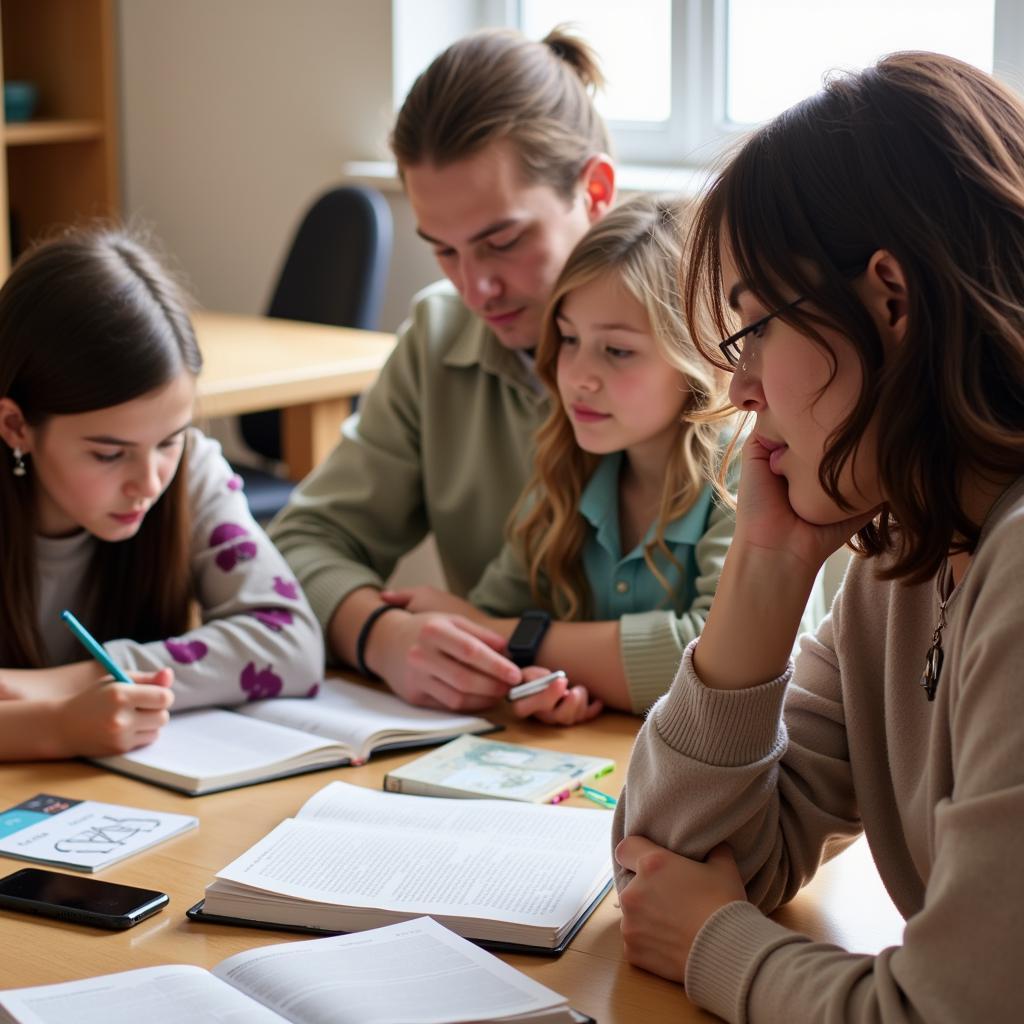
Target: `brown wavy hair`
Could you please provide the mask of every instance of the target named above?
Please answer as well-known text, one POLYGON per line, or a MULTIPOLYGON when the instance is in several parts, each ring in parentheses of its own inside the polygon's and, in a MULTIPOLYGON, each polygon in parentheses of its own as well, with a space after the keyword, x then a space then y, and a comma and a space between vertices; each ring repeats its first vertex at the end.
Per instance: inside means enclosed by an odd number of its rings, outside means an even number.
POLYGON ((389 142, 400 170, 427 162, 442 167, 473 155, 492 142, 509 141, 520 162, 527 183, 549 184, 562 198, 571 199, 587 161, 597 153, 612 153, 607 128, 593 105, 593 93, 605 84, 596 55, 586 43, 563 27, 556 27, 539 43, 511 30, 485 30, 468 35, 449 46, 416 79, 397 116, 389 142))
MULTIPOLYGON (((0 292, 0 394, 15 401, 30 426, 38 427, 54 416, 77 414, 121 404, 164 386, 184 371, 197 376, 202 362, 182 289, 146 245, 123 229, 101 228, 71 231, 29 250, 17 263, 0 292)), ((136 536, 118 543, 98 541, 89 572, 88 604, 94 617, 87 624, 100 640, 128 637, 144 642, 172 636, 188 629, 192 588, 188 554, 190 527, 186 489, 188 453, 186 449, 171 484, 146 515, 136 536)), ((37 498, 30 460, 27 475, 16 478, 6 465, 0 468, 0 520, 4 528, 0 547, 0 666, 30 668, 46 667, 37 621, 35 529, 37 498)))
POLYGON ((571 292, 605 275, 613 275, 645 309, 662 357, 684 377, 690 391, 678 424, 678 442, 667 465, 654 535, 643 552, 647 565, 672 598, 670 584, 658 564, 658 555, 679 566, 664 539, 664 528, 687 512, 717 470, 720 452, 719 442, 725 405, 725 376, 701 357, 683 314, 679 280, 681 237, 688 216, 679 198, 643 195, 623 203, 592 227, 571 253, 557 281, 545 318, 536 358, 537 373, 551 396, 551 411, 537 433, 534 472, 510 518, 509 538, 522 549, 535 601, 564 620, 588 618, 593 604, 581 559, 588 527, 578 508, 582 492, 602 457, 580 449, 557 389, 557 364, 561 338, 556 320, 563 300, 571 292))
MULTIPOLYGON (((888 505, 855 539, 853 547, 866 555, 893 554, 882 578, 921 582, 935 575, 951 550, 974 550, 981 529, 963 508, 959 487, 967 472, 999 478, 1024 471, 1024 104, 1010 89, 965 62, 928 52, 892 53, 865 71, 832 76, 821 92, 794 106, 752 134, 700 202, 689 251, 686 307, 690 316, 709 313, 719 335, 729 334, 734 322, 722 292, 721 247, 727 244, 743 281, 766 308, 774 309, 799 294, 809 299, 779 315, 836 360, 821 329, 837 331, 854 345, 864 385, 855 407, 830 438, 819 471, 820 484, 840 508, 850 509, 839 493, 838 480, 874 416, 878 426, 877 472, 888 505), (908 326, 901 344, 889 353, 853 286, 874 252, 887 249, 900 262, 908 285, 908 326)), ((708 359, 721 360, 716 347, 706 346, 708 359)))

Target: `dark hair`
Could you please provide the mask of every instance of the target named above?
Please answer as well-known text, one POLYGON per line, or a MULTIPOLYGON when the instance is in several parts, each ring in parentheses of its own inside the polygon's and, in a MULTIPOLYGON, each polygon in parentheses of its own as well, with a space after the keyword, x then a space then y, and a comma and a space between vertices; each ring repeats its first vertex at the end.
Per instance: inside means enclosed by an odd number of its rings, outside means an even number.
POLYGON ((751 135, 701 201, 689 249, 686 305, 691 318, 706 304, 721 334, 729 333, 730 318, 722 291, 720 245, 727 244, 743 281, 766 307, 773 310, 798 295, 811 299, 779 315, 836 358, 820 329, 836 330, 854 345, 864 381, 857 404, 831 437, 818 474, 822 487, 843 508, 837 482, 874 415, 878 426, 878 474, 888 505, 878 518, 860 531, 854 548, 872 556, 890 550, 895 557, 882 576, 920 582, 935 574, 950 550, 974 550, 980 529, 963 508, 959 487, 967 471, 1003 477, 1024 467, 1024 105, 1009 89, 967 63, 929 52, 894 53, 862 72, 832 76, 821 92, 788 110, 751 135), (897 258, 908 282, 908 329, 897 351, 886 352, 872 318, 854 290, 854 282, 880 248, 897 258))
POLYGON ((592 92, 604 84, 595 53, 581 40, 559 26, 538 43, 510 30, 485 30, 464 37, 445 49, 416 80, 399 111, 390 141, 400 170, 426 162, 442 167, 475 154, 488 144, 508 139, 520 161, 527 182, 548 184, 565 199, 571 197, 587 161, 598 152, 611 152, 607 130, 592 101, 592 92))
MULTIPOLYGON (((27 423, 37 428, 51 417, 87 412, 124 403, 168 384, 183 371, 197 376, 202 363, 182 289, 145 245, 124 230, 103 228, 68 232, 25 253, 0 291, 0 395, 16 401, 27 423)), ((89 625, 101 640, 124 636, 147 642, 176 634, 188 628, 192 588, 188 561, 189 521, 186 491, 187 450, 174 479, 146 516, 136 536, 120 544, 99 541, 88 576, 95 619, 89 625)), ((0 637, 0 666, 43 667, 44 659, 36 618, 35 489, 32 472, 16 478, 5 465, 0 473, 0 518, 4 533, 0 551, 0 591, 4 608, 0 637)))

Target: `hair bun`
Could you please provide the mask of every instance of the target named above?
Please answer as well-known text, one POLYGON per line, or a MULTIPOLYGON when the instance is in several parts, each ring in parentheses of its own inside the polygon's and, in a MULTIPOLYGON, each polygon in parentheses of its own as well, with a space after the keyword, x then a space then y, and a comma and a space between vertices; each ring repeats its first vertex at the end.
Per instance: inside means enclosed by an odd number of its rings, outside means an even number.
POLYGON ((542 43, 549 48, 553 55, 571 67, 586 87, 593 90, 604 89, 606 82, 596 52, 580 37, 572 33, 566 25, 558 25, 543 38, 542 43))

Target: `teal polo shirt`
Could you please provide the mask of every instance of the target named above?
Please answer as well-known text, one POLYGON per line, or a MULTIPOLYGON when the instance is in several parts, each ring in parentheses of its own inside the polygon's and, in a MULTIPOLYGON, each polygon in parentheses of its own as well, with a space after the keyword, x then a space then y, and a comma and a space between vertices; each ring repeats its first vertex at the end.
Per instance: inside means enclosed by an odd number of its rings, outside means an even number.
POLYGON ((583 566, 591 589, 594 620, 616 620, 625 615, 663 609, 681 614, 690 608, 697 594, 696 583, 698 572, 695 547, 707 531, 713 503, 712 488, 706 485, 689 511, 682 517, 668 524, 663 533, 665 543, 679 564, 675 565, 656 548, 653 553, 657 565, 675 592, 669 594, 647 564, 643 550, 655 535, 655 525, 651 525, 642 542, 626 554, 622 553, 619 514, 619 481, 624 455, 619 452, 603 457, 581 495, 580 512, 591 526, 583 551, 583 566))

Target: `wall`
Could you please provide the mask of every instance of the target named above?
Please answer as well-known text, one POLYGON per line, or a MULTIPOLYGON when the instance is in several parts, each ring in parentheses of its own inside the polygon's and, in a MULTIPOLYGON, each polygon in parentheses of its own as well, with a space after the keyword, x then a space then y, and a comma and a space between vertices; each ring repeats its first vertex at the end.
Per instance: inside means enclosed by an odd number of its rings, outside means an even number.
MULTIPOLYGON (((126 214, 151 226, 179 261, 202 304, 208 308, 253 313, 263 310, 290 237, 303 210, 321 190, 340 180, 344 162, 386 156, 386 139, 392 116, 391 3, 384 0, 132 0, 121 0, 118 8, 124 205, 126 214)), ((392 194, 396 215, 395 269, 382 316, 382 329, 394 329, 404 315, 411 293, 438 276, 429 253, 412 234, 411 219, 403 197, 392 194)))

